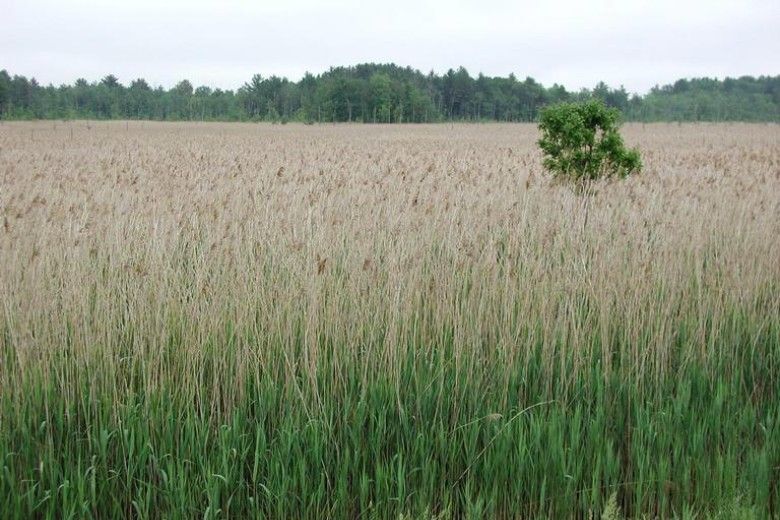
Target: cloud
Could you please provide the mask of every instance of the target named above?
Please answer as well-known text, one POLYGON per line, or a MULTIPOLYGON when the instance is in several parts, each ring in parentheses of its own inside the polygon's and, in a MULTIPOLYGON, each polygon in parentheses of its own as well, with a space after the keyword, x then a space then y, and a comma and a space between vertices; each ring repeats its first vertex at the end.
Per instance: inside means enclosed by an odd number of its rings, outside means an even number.
POLYGON ((56 84, 84 77, 92 80, 112 72, 124 82, 143 76, 153 83, 170 87, 185 76, 195 83, 235 89, 255 73, 284 75, 297 80, 305 71, 320 72, 334 65, 348 65, 366 61, 389 62, 440 72, 464 64, 472 74, 532 76, 545 84, 560 83, 573 90, 591 86, 600 80, 642 92, 654 85, 689 76, 780 74, 780 39, 775 36, 780 19, 778 3, 758 0, 740 2, 708 1, 580 1, 533 2, 485 1, 476 2, 399 0, 391 3, 344 0, 329 2, 298 0, 283 2, 148 0, 126 1, 9 1, 0 39, 0 67, 56 84))

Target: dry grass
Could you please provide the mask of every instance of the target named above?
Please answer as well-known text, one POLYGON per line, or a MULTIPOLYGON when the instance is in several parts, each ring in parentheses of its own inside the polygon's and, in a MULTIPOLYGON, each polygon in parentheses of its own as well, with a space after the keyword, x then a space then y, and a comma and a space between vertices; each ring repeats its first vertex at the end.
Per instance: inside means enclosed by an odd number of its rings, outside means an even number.
MULTIPOLYGON (((623 130, 628 145, 641 148, 645 173, 622 182, 600 185, 590 197, 551 183, 541 171, 536 128, 529 125, 350 126, 49 122, 0 125, 0 276, 2 348, 0 386, 7 424, 22 424, 34 410, 83 405, 87 426, 107 411, 106 426, 122 421, 123 406, 138 396, 156 396, 203 415, 209 425, 227 424, 269 380, 282 392, 277 413, 296 408, 309 421, 339 422, 340 403, 352 397, 363 404, 378 380, 393 389, 381 405, 471 439, 472 447, 433 469, 428 495, 382 503, 383 493, 369 494, 379 514, 463 514, 477 512, 508 515, 508 503, 529 514, 565 512, 542 506, 554 490, 565 493, 570 507, 601 507, 612 487, 593 493, 593 486, 628 486, 644 463, 635 446, 617 447, 615 475, 597 478, 587 462, 573 484, 547 482, 546 489, 503 495, 495 472, 504 434, 514 413, 538 402, 554 401, 565 423, 582 397, 605 381, 624 386, 638 402, 673 402, 670 387, 690 367, 714 390, 725 379, 755 401, 755 417, 778 421, 776 398, 780 314, 780 128, 776 125, 628 125, 623 130), (52 390, 33 404, 29 392, 45 380, 52 390), (500 422, 486 439, 468 437, 474 428, 492 428, 500 422), (467 487, 445 496, 446 485, 467 487)), ((700 512, 720 505, 707 503, 727 488, 690 487, 669 476, 670 485, 620 491, 622 510, 664 515, 684 505, 700 512)), ((308 514, 327 505, 332 515, 367 510, 348 483, 338 507, 325 498, 341 491, 330 472, 325 497, 311 508, 276 509, 280 499, 258 507, 266 514, 308 514)), ((732 468, 739 473, 731 499, 756 484, 735 453, 732 468)), ((777 485, 767 483, 766 494, 745 499, 763 510, 779 497, 777 485)), ((761 445, 770 473, 756 481, 770 481, 778 450, 761 445)), ((701 455, 733 460, 714 448, 704 439, 701 455)), ((18 480, 27 475, 24 460, 7 466, 18 480)), ((753 434, 749 424, 726 439, 753 434)), ((686 401, 684 414, 696 417, 696 405, 686 401)), ((4 446, 24 452, 10 437, 4 446)), ((512 451, 517 435, 503 442, 512 451)), ((766 435, 778 440, 778 425, 766 435)), ((709 421, 702 432, 721 427, 709 421)))

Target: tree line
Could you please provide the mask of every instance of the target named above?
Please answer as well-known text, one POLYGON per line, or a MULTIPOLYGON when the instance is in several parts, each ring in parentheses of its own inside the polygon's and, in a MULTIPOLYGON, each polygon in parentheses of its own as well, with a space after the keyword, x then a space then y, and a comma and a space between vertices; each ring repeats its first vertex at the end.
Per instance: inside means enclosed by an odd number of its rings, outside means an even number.
POLYGON ((751 121, 780 122, 780 76, 770 76, 717 79, 682 79, 670 85, 656 86, 644 95, 630 94, 622 87, 613 89, 601 81, 594 88, 572 92, 557 83, 547 88, 532 78, 473 76, 463 67, 438 75, 392 64, 367 64, 348 67, 335 67, 319 75, 307 73, 297 82, 280 77, 255 75, 236 91, 202 86, 194 87, 190 81, 182 80, 172 88, 154 87, 140 77, 124 86, 115 75, 109 75, 96 82, 79 79, 70 85, 41 85, 35 79, 0 71, 0 119, 123 119, 227 121, 413 123, 448 121, 536 121, 540 108, 557 102, 602 99, 608 106, 620 109, 625 119, 635 121, 751 121))

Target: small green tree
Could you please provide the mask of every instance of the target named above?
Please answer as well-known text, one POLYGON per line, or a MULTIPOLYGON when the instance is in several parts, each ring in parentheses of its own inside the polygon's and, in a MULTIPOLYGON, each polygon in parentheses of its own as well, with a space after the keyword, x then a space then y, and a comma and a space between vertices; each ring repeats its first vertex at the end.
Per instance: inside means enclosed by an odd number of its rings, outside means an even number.
POLYGON ((618 131, 619 111, 605 106, 601 101, 593 100, 582 103, 563 103, 547 106, 541 112, 539 127, 542 135, 538 143, 544 154, 543 164, 554 176, 584 182, 604 177, 624 177, 641 169, 642 165, 638 150, 626 149, 618 131))

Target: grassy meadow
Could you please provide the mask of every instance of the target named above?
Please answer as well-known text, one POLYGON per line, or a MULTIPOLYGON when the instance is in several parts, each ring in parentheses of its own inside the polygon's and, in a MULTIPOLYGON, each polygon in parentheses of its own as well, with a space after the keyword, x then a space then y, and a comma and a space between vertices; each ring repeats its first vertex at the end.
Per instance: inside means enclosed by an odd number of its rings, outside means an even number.
POLYGON ((1 124, 0 136, 0 518, 577 518, 768 518, 780 516, 780 125, 636 124, 622 128, 627 144, 640 148, 646 169, 625 181, 599 184, 586 196, 543 175, 535 125, 268 125, 78 121, 1 124))

